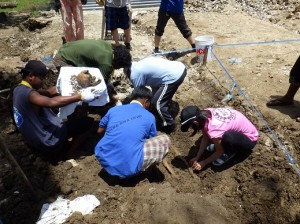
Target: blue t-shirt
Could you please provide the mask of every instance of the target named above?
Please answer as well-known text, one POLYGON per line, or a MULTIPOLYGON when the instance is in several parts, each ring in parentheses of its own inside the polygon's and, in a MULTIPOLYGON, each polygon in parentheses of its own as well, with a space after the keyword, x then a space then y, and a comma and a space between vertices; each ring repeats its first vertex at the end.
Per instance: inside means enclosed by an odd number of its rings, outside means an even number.
POLYGON ((118 176, 123 178, 132 176, 138 174, 141 170, 143 163, 144 154, 143 151, 145 141, 150 138, 156 136, 156 132, 155 119, 153 115, 139 104, 137 103, 131 103, 131 104, 113 107, 108 112, 100 121, 99 127, 106 129, 104 137, 99 141, 95 148, 95 154, 102 167, 110 174, 114 176, 118 176))
POLYGON ((67 130, 66 126, 56 115, 50 108, 41 108, 39 114, 33 111, 32 106, 28 99, 28 95, 33 89, 28 87, 24 85, 19 85, 14 89, 13 98, 13 107, 14 119, 17 127, 20 132, 24 138, 26 143, 32 148, 41 151, 46 151, 61 150, 65 143, 67 139, 67 130))
POLYGON ((184 2, 183 0, 161 0, 160 9, 162 9, 168 12, 177 13, 181 14, 183 12, 184 2))

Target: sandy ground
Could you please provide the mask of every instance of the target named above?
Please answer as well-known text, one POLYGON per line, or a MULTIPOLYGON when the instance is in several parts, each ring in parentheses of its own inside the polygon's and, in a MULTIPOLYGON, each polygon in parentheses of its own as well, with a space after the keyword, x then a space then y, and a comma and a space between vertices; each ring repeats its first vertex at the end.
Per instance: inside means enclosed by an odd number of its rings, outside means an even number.
MULTIPOLYGON (((5 223, 34 223, 38 218, 42 204, 54 201, 60 195, 70 200, 86 194, 94 194, 102 203, 89 215, 73 214, 66 223, 300 223, 300 211, 299 176, 296 171, 300 160, 299 143, 299 123, 295 123, 295 118, 300 115, 299 93, 296 97, 296 105, 283 108, 269 108, 264 105, 271 96, 284 94, 288 86, 289 71, 300 53, 299 42, 290 40, 300 38, 295 30, 299 30, 299 20, 292 21, 297 25, 292 27, 275 25, 270 22, 251 17, 238 8, 228 5, 223 12, 186 12, 186 18, 195 36, 214 35, 215 41, 213 49, 215 58, 205 66, 197 63, 197 56, 193 53, 178 58, 187 65, 188 75, 174 97, 173 113, 185 106, 195 104, 202 108, 223 105, 221 101, 235 81, 236 86, 233 91, 234 99, 227 104, 245 113, 253 121, 260 131, 260 139, 252 154, 244 158, 237 158, 225 167, 218 169, 210 166, 198 173, 190 174, 186 166, 172 151, 168 154, 167 159, 176 173, 176 177, 172 175, 161 165, 156 170, 128 181, 116 182, 104 173, 93 155, 93 148, 99 139, 91 138, 82 148, 82 156, 76 159, 78 166, 74 166, 65 160, 53 166, 30 151, 19 134, 9 132, 14 128, 8 111, 9 100, 1 99, 0 117, 1 123, 1 132, 6 144, 28 177, 40 198, 36 199, 31 195, 13 170, 5 156, 1 152, 0 163, 0 219, 5 223), (237 58, 241 62, 231 63, 231 58, 237 58), (234 46, 222 46, 233 43, 244 43, 234 46), (291 157, 296 163, 291 165, 291 157)), ((37 19, 50 22, 44 28, 33 31, 29 31, 17 22, 11 26, 2 26, 0 34, 0 79, 1 89, 7 88, 18 82, 18 76, 15 67, 23 64, 26 59, 41 59, 51 55, 61 45, 62 27, 60 15, 54 15, 48 18, 42 17, 37 19)), ((154 9, 139 13, 133 26, 132 55, 136 61, 151 54, 153 47, 153 36, 158 12, 154 9)), ((199 144, 198 135, 190 139, 189 133, 183 133, 178 130, 170 135, 174 146, 187 160, 194 155, 199 144)), ((171 21, 169 23, 161 45, 161 50, 185 49, 190 47, 171 21)), ((101 32, 101 15, 99 11, 84 12, 86 38, 99 39, 101 32)), ((118 91, 124 93, 129 92, 125 84, 118 91)))

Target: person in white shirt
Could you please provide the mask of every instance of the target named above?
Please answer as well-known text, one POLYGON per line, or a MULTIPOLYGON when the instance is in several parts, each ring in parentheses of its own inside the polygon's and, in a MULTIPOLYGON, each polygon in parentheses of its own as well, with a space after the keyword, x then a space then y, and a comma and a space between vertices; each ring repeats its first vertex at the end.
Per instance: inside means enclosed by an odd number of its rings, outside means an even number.
POLYGON ((150 86, 154 94, 151 102, 153 107, 155 108, 155 112, 158 118, 158 130, 169 134, 170 133, 176 131, 176 124, 173 118, 170 114, 168 110, 168 105, 178 88, 183 82, 187 72, 185 65, 181 62, 175 61, 171 61, 161 57, 147 57, 137 62, 133 62, 131 68, 125 68, 124 72, 131 81, 134 87, 145 86, 150 86))

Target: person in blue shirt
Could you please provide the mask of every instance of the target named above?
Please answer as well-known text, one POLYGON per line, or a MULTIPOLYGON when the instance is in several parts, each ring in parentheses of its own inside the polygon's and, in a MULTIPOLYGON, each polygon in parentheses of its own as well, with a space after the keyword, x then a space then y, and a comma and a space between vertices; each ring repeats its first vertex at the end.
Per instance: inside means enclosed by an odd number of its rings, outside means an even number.
POLYGON ((176 124, 173 118, 169 112, 169 104, 177 90, 184 80, 187 73, 185 65, 181 62, 175 61, 171 61, 164 58, 155 56, 151 56, 143 59, 137 62, 133 62, 129 70, 127 67, 124 71, 125 75, 129 78, 132 83, 134 87, 145 86, 151 86, 154 95, 151 101, 154 108, 153 112, 157 115, 158 121, 158 128, 159 130, 168 134, 176 130, 176 124))
POLYGON ((126 178, 134 176, 144 171, 153 164, 160 163, 168 152, 170 144, 170 138, 166 135, 157 136, 157 133, 155 123, 155 118, 148 110, 152 96, 151 90, 143 86, 134 89, 131 95, 131 103, 111 108, 101 120, 99 124, 98 132, 102 137, 95 148, 95 156, 101 165, 110 175, 122 178, 126 178))
POLYGON ((74 152, 84 140, 93 124, 93 119, 89 117, 84 117, 63 122, 56 115, 51 108, 61 107, 74 102, 81 101, 88 102, 92 101, 96 98, 90 89, 81 93, 77 93, 72 96, 62 96, 58 95, 55 86, 51 87, 47 90, 41 89, 44 79, 48 74, 48 68, 40 61, 34 60, 30 60, 21 71, 22 77, 21 83, 14 89, 13 96, 13 111, 15 123, 18 129, 28 146, 36 152, 40 152, 46 156, 55 155, 66 152, 70 155, 74 152), (72 137, 74 139, 68 148, 68 139, 72 137))
POLYGON ((155 48, 153 53, 159 53, 159 45, 166 26, 170 18, 172 18, 172 19, 183 36, 189 43, 192 47, 194 50, 195 48, 195 41, 192 35, 192 31, 191 30, 188 26, 185 18, 183 9, 184 7, 184 0, 161 0, 161 2, 158 14, 158 18, 156 27, 155 32, 155 39, 154 37, 155 48))

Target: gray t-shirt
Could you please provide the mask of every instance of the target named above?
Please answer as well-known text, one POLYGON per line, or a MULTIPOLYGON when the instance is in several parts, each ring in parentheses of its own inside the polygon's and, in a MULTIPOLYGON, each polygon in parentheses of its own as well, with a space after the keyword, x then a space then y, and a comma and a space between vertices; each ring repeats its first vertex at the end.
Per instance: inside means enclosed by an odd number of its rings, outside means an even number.
POLYGON ((107 7, 118 8, 125 7, 127 4, 127 0, 106 0, 106 5, 107 7))
POLYGON ((24 85, 20 84, 14 89, 13 98, 13 107, 14 119, 17 127, 20 132, 24 138, 26 143, 32 148, 39 151, 52 151, 61 150, 65 143, 67 139, 67 129, 65 123, 62 123, 53 111, 49 108, 42 108, 39 114, 34 112, 28 99, 28 95, 33 89, 24 85))

